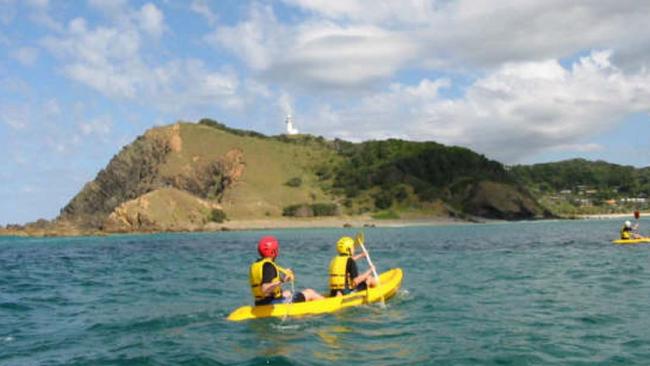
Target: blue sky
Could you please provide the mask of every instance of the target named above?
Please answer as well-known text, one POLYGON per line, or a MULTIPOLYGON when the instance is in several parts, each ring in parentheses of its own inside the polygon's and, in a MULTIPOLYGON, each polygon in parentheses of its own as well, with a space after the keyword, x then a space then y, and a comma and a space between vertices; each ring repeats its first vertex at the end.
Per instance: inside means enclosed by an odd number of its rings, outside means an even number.
POLYGON ((0 152, 4 158, 0 175, 0 224, 22 223, 43 217, 50 219, 126 144, 152 126, 209 117, 233 126, 273 134, 283 133, 285 116, 291 113, 300 132, 359 141, 395 137, 463 145, 508 164, 540 162, 582 157, 638 166, 650 166, 649 122, 650 100, 650 29, 647 25, 650 7, 648 1, 504 1, 448 1, 316 0, 252 1, 163 0, 157 1, 95 0, 84 1, 0 0, 0 152))

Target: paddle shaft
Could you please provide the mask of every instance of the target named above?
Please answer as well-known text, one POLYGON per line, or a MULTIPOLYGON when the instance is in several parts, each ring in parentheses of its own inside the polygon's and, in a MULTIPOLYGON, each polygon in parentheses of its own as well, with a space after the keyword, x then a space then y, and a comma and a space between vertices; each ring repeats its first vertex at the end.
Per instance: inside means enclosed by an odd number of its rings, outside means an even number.
POLYGON ((363 243, 364 242, 359 242, 359 244, 364 254, 371 269, 373 275, 377 283, 378 286, 380 283, 379 277, 373 264, 368 252, 367 251, 363 243))
POLYGON ((289 301, 289 306, 287 306, 285 314, 283 318, 283 322, 287 318, 289 311, 289 309, 293 302, 293 298, 295 293, 294 281, 294 277, 292 271, 289 271, 281 267, 277 266, 278 270, 286 276, 290 273, 291 273, 291 293, 289 301))

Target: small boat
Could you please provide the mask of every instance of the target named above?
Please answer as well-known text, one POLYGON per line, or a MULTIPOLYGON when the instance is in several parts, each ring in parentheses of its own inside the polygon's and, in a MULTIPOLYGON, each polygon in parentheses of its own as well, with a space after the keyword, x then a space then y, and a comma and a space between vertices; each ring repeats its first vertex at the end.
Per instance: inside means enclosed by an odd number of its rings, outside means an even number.
POLYGON ((623 239, 613 240, 613 243, 622 245, 625 244, 635 244, 650 243, 650 237, 642 237, 644 238, 632 239, 623 239))
POLYGON ((396 294, 402 282, 403 274, 401 268, 395 268, 382 273, 379 277, 380 286, 342 296, 330 297, 320 300, 299 303, 253 306, 243 306, 236 309, 226 318, 231 321, 238 321, 261 318, 272 317, 288 317, 329 313, 335 312, 342 309, 380 301, 389 299, 396 294))

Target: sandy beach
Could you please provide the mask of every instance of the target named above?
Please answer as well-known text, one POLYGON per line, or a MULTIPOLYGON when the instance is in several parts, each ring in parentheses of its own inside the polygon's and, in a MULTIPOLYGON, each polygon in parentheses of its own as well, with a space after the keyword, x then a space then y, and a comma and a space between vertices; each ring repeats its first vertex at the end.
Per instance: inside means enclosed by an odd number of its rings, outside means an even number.
POLYGON ((205 231, 228 230, 247 230, 270 229, 305 228, 325 228, 348 227, 360 228, 363 227, 391 227, 424 226, 462 224, 471 223, 468 221, 444 217, 436 217, 412 219, 385 219, 379 220, 368 217, 326 217, 322 218, 289 218, 267 219, 239 220, 230 220, 221 224, 209 224, 204 227, 205 231))
MULTIPOLYGON (((634 214, 632 213, 620 213, 616 214, 602 214, 580 215, 575 216, 581 219, 623 219, 621 220, 628 219, 634 219, 634 214)), ((647 217, 650 213, 641 212, 639 217, 647 217)))

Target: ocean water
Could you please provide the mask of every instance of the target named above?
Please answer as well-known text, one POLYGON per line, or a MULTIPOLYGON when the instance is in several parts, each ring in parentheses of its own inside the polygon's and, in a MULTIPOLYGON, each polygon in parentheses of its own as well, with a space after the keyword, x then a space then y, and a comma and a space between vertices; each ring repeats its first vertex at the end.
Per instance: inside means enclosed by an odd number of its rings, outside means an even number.
POLYGON ((263 234, 276 234, 282 244, 278 263, 295 271, 297 288, 309 287, 325 291, 328 261, 334 253, 334 243, 342 234, 355 235, 355 229, 317 229, 36 239, 0 238, 0 365, 472 365, 647 365, 650 361, 650 245, 616 246, 609 241, 618 233, 620 220, 558 221, 397 228, 366 228, 366 244, 379 271, 400 266, 405 274, 402 290, 383 308, 377 305, 363 306, 333 314, 292 319, 268 319, 235 323, 224 320, 232 309, 251 302, 247 274, 248 264, 256 258, 256 240, 263 234))

